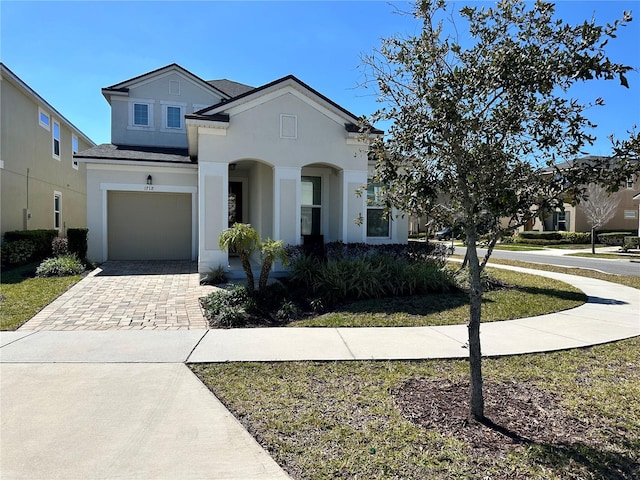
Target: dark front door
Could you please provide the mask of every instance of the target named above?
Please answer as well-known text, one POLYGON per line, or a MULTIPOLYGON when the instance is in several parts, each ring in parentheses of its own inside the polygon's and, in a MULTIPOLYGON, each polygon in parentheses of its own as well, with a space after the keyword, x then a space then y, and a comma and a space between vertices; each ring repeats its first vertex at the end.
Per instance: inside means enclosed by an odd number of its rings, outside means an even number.
POLYGON ((228 225, 230 227, 237 223, 243 223, 243 218, 242 214, 243 210, 242 197, 242 182, 229 182, 229 197, 228 202, 229 206, 228 225))

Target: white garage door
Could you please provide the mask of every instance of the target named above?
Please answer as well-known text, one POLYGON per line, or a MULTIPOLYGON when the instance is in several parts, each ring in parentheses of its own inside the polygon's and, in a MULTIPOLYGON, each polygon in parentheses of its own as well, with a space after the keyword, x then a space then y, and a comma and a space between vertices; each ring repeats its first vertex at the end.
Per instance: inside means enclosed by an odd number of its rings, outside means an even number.
POLYGON ((191 195, 181 193, 132 192, 108 191, 108 259, 113 260, 191 260, 191 239, 192 235, 191 206, 191 195))

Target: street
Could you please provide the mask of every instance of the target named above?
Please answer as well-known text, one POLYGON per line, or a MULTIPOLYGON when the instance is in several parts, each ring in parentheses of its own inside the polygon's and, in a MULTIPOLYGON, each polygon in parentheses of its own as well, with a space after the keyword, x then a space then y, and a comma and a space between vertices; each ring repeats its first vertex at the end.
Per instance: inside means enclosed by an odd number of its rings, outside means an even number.
MULTIPOLYGON (((640 259, 636 258, 624 259, 606 259, 579 257, 563 255, 561 250, 554 251, 548 250, 522 251, 493 250, 489 263, 493 259, 499 259, 516 260, 542 264, 596 270, 611 274, 640 276, 640 259)), ((455 254, 464 256, 466 252, 466 247, 455 245, 455 254)), ((478 249, 478 255, 486 255, 486 249, 478 249)), ((585 250, 586 254, 590 250, 585 250)))

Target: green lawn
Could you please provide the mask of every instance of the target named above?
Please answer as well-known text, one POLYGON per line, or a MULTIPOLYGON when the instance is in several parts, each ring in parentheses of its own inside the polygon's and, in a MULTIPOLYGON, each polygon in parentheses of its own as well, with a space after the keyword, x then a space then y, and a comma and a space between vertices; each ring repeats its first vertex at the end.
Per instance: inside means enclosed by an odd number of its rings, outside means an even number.
MULTIPOLYGON (((517 391, 529 389, 550 402, 539 408, 535 399, 484 395, 493 420, 511 435, 518 435, 519 428, 510 425, 501 412, 519 405, 520 410, 510 414, 541 419, 526 426, 538 432, 527 442, 499 446, 506 438, 481 448, 472 446, 464 437, 447 433, 445 426, 456 419, 447 417, 441 419, 429 428, 423 428, 409 420, 434 409, 430 403, 420 404, 411 415, 400 411, 397 395, 406 381, 427 382, 435 380, 467 383, 468 365, 464 360, 449 361, 240 363, 196 365, 190 367, 294 479, 534 479, 635 479, 640 477, 640 339, 636 338, 607 345, 562 352, 484 359, 485 385, 504 384, 517 391), (561 428, 559 440, 544 440, 544 436, 568 424, 573 430, 566 432, 561 428)), ((457 427, 463 431, 468 427, 463 424, 457 427)))
POLYGON ((80 280, 81 276, 39 278, 32 277, 38 264, 32 264, 2 271, 0 278, 0 330, 14 330, 18 328, 42 309, 80 280))
POLYGON ((534 245, 520 244, 497 244, 494 248, 495 250, 516 251, 531 251, 544 250, 544 247, 534 245))
POLYGON ((577 252, 566 255, 569 256, 574 256, 591 258, 610 259, 628 259, 633 258, 637 259, 640 258, 640 255, 634 254, 626 254, 604 253, 599 253, 593 254, 589 252, 577 252))
MULTIPOLYGON (((412 326, 464 324, 468 322, 468 294, 461 292, 447 294, 436 294, 408 297, 394 297, 361 301, 345 305, 326 314, 293 322, 289 325, 297 327, 335 327, 412 326)), ((483 321, 499 321, 545 314, 573 308, 584 303, 587 298, 581 291, 568 284, 539 276, 528 275, 500 269, 488 269, 492 276, 515 287, 514 288, 487 292, 484 299, 483 310, 483 321)))

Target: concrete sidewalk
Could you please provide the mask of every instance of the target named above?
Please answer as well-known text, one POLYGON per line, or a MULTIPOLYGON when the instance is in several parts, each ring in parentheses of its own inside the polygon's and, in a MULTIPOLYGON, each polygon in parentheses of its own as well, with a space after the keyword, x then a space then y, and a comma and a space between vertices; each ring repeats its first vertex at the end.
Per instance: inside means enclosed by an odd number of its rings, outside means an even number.
MULTIPOLYGON (((466 358, 466 325, 435 327, 377 328, 296 328, 209 330, 16 331, 0 333, 0 391, 1 421, 0 478, 37 478, 262 479, 289 478, 213 395, 193 375, 183 363, 194 362, 385 359, 466 358)), ((579 287, 590 297, 588 303, 576 309, 532 318, 481 324, 483 355, 508 355, 588 346, 640 335, 640 292, 635 289, 594 279, 513 267, 503 267, 562 280, 579 287)))

